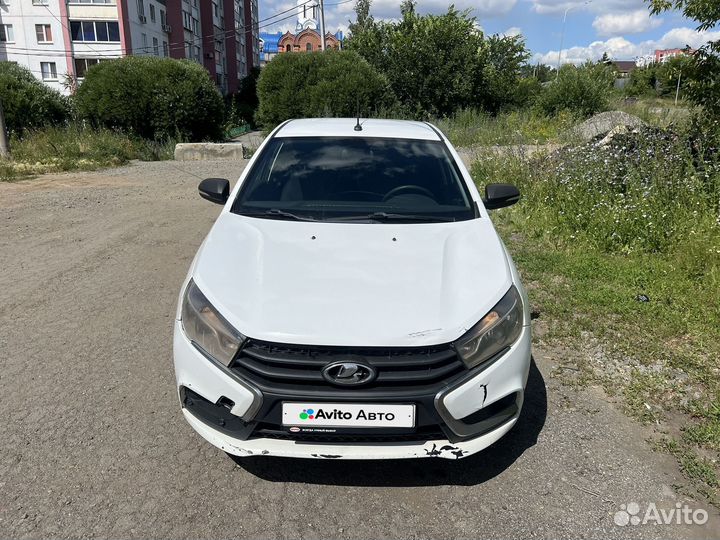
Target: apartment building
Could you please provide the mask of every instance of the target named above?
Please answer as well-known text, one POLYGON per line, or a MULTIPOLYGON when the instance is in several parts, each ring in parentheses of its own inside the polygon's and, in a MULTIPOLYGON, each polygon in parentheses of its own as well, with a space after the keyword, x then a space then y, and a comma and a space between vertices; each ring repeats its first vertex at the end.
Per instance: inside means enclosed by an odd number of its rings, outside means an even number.
POLYGON ((69 93, 81 82, 87 69, 98 62, 127 55, 144 55, 190 59, 204 65, 223 93, 235 92, 239 79, 245 76, 251 67, 258 64, 258 47, 257 0, 0 0, 0 61, 12 61, 25 66, 42 81, 62 92, 69 93))

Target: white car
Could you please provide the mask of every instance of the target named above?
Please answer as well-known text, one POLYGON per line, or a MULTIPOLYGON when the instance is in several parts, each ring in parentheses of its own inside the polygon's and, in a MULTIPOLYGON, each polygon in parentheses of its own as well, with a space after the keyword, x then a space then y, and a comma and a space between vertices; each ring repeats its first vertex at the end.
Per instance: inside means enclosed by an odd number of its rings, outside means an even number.
POLYGON ((527 298, 512 260, 490 221, 488 211, 518 202, 519 190, 508 184, 489 184, 482 199, 453 146, 438 129, 428 123, 390 120, 306 119, 287 121, 272 132, 252 158, 231 192, 227 179, 205 179, 199 187, 201 197, 225 205, 193 261, 181 291, 174 329, 174 362, 182 413, 194 429, 209 442, 235 456, 267 455, 307 458, 379 459, 433 457, 456 459, 476 453, 503 437, 518 420, 531 359, 530 315, 527 298))

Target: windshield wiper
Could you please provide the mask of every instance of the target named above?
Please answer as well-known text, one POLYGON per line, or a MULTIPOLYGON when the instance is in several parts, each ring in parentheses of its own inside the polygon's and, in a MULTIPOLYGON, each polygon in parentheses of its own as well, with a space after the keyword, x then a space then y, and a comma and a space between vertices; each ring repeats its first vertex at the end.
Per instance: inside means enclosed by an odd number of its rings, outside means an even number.
POLYGON ((288 219, 298 221, 318 221, 314 218, 301 216, 296 214, 279 209, 274 208, 261 212, 241 212, 240 215, 251 217, 268 218, 272 219, 273 218, 288 219))
POLYGON ((368 214, 339 217, 330 219, 327 221, 361 221, 370 220, 384 222, 397 221, 420 222, 453 222, 457 220, 455 218, 440 216, 417 215, 411 214, 403 214, 380 212, 375 212, 368 214))

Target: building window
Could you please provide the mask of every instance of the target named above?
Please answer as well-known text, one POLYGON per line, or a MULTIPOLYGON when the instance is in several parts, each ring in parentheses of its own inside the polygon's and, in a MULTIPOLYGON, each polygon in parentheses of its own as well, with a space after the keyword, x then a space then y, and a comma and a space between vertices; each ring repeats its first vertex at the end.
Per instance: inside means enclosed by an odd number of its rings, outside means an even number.
POLYGON ((149 4, 149 8, 150 18, 151 22, 156 22, 156 12, 154 4, 149 4))
POLYGON ((75 74, 77 78, 84 78, 87 70, 92 66, 96 65, 100 62, 104 61, 104 59, 96 58, 77 58, 74 60, 75 74))
POLYGON ((51 25, 47 24, 36 24, 35 27, 37 42, 38 44, 45 43, 53 43, 51 25))
POLYGON ((184 10, 182 11, 183 19, 183 28, 189 31, 192 31, 192 17, 190 13, 190 12, 184 10))
POLYGON ((153 44, 153 52, 155 56, 159 56, 160 55, 159 46, 159 42, 157 38, 155 37, 152 38, 153 44))
POLYGON ((144 34, 141 34, 142 48, 143 54, 147 53, 148 51, 148 45, 147 34, 142 33, 144 34))
POLYGON ((169 49, 168 42, 164 41, 163 42, 163 55, 164 57, 168 57, 169 55, 169 49))
POLYGON ((13 26, 9 24, 0 24, 0 42, 13 43, 14 39, 13 26))
POLYGON ((53 81, 57 80, 57 71, 55 62, 40 62, 41 69, 41 73, 43 81, 53 81))
POLYGON ((309 43, 309 41, 306 45, 306 51, 311 52, 313 49, 312 43, 309 43))
POLYGON ((138 15, 141 17, 145 17, 144 0, 137 0, 137 5, 138 15))
POLYGON ((286 45, 286 52, 291 52, 292 49, 290 44, 286 45))
POLYGON ((80 42, 120 42, 119 26, 117 21, 70 21, 71 36, 73 41, 80 42))

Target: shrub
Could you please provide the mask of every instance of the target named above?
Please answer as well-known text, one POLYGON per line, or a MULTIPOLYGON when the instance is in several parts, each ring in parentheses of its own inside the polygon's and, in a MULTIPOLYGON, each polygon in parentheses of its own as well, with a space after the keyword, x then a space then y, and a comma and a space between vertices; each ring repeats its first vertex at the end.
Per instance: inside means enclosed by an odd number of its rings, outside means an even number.
POLYGON ((89 69, 75 96, 78 114, 95 126, 122 130, 149 139, 216 140, 221 138, 224 107, 222 97, 202 66, 191 61, 143 57, 126 57, 119 59, 100 63, 89 69))
POLYGON ((0 181, 10 181, 27 176, 51 172, 77 170, 89 170, 122 165, 133 159, 149 161, 172 159, 175 141, 156 141, 133 137, 121 132, 104 129, 93 129, 72 124, 62 127, 49 127, 36 130, 26 130, 22 137, 13 136, 11 141, 12 159, 0 160, 0 181))
POLYGON ((556 81, 551 82, 539 97, 537 103, 542 112, 548 115, 553 115, 564 110, 569 110, 583 117, 588 117, 599 112, 608 110, 613 92, 614 75, 604 64, 587 64, 580 67, 566 65, 561 68, 556 81))
POLYGON ((688 56, 677 56, 661 64, 652 64, 646 67, 638 69, 632 72, 629 82, 625 89, 626 94, 632 96, 675 96, 677 89, 678 82, 680 82, 680 96, 684 95, 690 82, 690 77, 694 69, 692 58, 688 56))
POLYGON ((634 70, 631 74, 628 82, 624 89, 624 93, 629 96, 651 96, 656 95, 658 86, 658 75, 657 70, 658 66, 652 63, 651 65, 634 70))
POLYGON ((656 14, 670 10, 681 10, 684 16, 698 22, 697 31, 706 32, 711 41, 706 42, 689 60, 689 69, 682 74, 689 82, 687 90, 688 97, 694 104, 703 106, 707 113, 716 117, 720 117, 720 79, 717 75, 720 71, 720 40, 715 32, 707 32, 715 29, 720 21, 720 10, 716 0, 649 0, 651 7, 651 13, 656 14))
POLYGON ((0 98, 2 102, 8 131, 12 134, 21 134, 26 130, 44 126, 61 124, 67 121, 70 111, 68 100, 58 92, 50 88, 37 79, 29 70, 12 62, 2 61, 0 65, 0 98))
POLYGON ((359 112, 365 117, 382 106, 391 105, 394 100, 385 78, 354 52, 329 50, 324 52, 287 54, 279 54, 262 70, 257 86, 259 102, 257 121, 267 128, 271 128, 290 118, 333 116, 354 116, 359 112))
POLYGON ((646 128, 638 133, 617 134, 609 144, 602 146, 592 143, 574 148, 566 148, 555 154, 524 160, 507 155, 478 161, 473 170, 478 182, 505 181, 517 184, 525 199, 523 210, 538 231, 545 231, 561 241, 590 246, 607 253, 666 252, 699 240, 706 244, 714 244, 712 253, 720 253, 720 223, 720 156, 714 147, 704 147, 706 131, 672 133, 654 128, 646 128))
POLYGON ((254 67, 249 74, 240 81, 237 92, 229 98, 227 120, 228 125, 231 127, 247 124, 254 126, 255 116, 259 103, 257 93, 257 82, 260 72, 260 68, 254 67))

